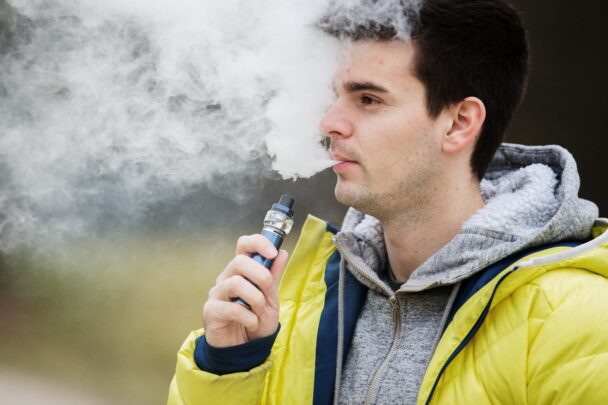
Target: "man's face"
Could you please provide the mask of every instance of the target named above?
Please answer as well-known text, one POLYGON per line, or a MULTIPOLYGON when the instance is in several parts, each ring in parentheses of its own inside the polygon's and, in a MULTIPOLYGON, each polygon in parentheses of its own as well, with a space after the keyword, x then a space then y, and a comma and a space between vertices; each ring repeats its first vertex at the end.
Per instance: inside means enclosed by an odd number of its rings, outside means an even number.
POLYGON ((336 198, 342 203, 379 217, 386 216, 396 210, 410 209, 425 203, 440 180, 441 135, 445 132, 445 120, 430 118, 426 108, 425 90, 422 84, 411 72, 414 49, 411 44, 400 41, 381 42, 377 41, 359 41, 349 44, 333 82, 337 98, 321 122, 321 131, 332 140, 330 151, 333 158, 342 162, 333 167, 337 175, 336 198))

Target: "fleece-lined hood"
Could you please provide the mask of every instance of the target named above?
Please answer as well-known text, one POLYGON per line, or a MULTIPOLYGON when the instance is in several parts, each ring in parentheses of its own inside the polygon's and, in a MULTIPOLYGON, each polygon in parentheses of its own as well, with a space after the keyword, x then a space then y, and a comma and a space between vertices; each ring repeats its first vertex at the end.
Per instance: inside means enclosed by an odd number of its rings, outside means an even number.
MULTIPOLYGON (((594 221, 598 215, 598 207, 593 203, 578 197, 580 182, 575 161, 570 153, 560 146, 547 146, 539 147, 510 144, 503 144, 497 152, 481 184, 481 191, 486 205, 464 223, 459 234, 417 268, 399 290, 406 291, 419 291, 436 286, 457 283, 495 262, 519 250, 567 239, 583 240, 589 237, 594 221)), ((335 237, 337 243, 363 260, 368 271, 372 269, 374 274, 366 271, 368 277, 380 279, 378 271, 385 268, 386 256, 382 227, 377 219, 351 208, 348 212, 343 223, 343 231, 335 237)))

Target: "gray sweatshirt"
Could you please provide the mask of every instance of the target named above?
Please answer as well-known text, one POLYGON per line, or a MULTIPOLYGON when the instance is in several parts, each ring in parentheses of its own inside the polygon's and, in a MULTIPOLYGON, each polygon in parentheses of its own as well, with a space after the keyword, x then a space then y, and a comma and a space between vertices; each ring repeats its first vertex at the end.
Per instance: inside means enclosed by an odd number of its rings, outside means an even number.
MULTIPOLYGON (((345 364, 338 363, 336 379, 336 404, 376 404, 415 403, 423 376, 442 332, 460 282, 492 264, 520 250, 567 239, 587 239, 599 209, 592 203, 578 198, 579 180, 575 161, 566 150, 558 146, 532 147, 504 143, 497 153, 481 185, 485 206, 467 220, 454 238, 424 262, 396 292, 390 288, 385 270, 387 261, 382 228, 378 220, 352 209, 346 215, 341 232, 336 235, 335 242, 342 255, 342 271, 349 271, 370 290, 357 323, 345 364)), ((341 298, 349 292, 341 289, 341 298)))

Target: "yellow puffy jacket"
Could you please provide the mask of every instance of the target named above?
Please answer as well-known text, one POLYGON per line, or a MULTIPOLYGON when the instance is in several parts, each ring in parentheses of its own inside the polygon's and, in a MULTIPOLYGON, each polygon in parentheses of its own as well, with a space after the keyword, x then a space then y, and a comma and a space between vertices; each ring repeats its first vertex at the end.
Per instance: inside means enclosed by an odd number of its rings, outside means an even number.
MULTIPOLYGON (((418 404, 554 404, 608 404, 608 314, 608 222, 598 222, 591 241, 576 247, 554 247, 525 257, 501 271, 465 302, 458 310, 442 336, 424 376, 418 398, 418 404)), ((326 337, 337 335, 326 318, 327 308, 332 306, 332 281, 328 276, 336 255, 332 230, 321 220, 309 216, 280 285, 281 309, 280 320, 282 327, 268 360, 250 371, 219 376, 200 370, 192 359, 196 338, 203 334, 202 330, 192 332, 179 351, 175 377, 171 383, 168 404, 308 404, 330 402, 336 360, 334 347, 326 337), (334 355, 330 357, 326 345, 334 355)))

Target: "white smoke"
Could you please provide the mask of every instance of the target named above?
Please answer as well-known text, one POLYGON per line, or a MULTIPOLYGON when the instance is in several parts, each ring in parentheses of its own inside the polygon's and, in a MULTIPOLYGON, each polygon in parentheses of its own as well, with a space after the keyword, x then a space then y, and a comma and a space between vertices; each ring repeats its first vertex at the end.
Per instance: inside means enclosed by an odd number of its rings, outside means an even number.
POLYGON ((323 1, 291 2, 276 0, 253 2, 247 0, 201 1, 197 0, 119 1, 89 2, 85 0, 9 0, 11 14, 2 22, 12 35, 0 62, 0 238, 3 249, 28 240, 35 235, 43 238, 66 233, 77 234, 110 212, 126 219, 136 217, 153 204, 187 195, 194 187, 204 184, 219 194, 244 202, 253 185, 277 171, 284 178, 308 177, 332 164, 319 142, 318 120, 331 98, 329 83, 333 69, 336 43, 312 27, 324 6, 323 1))
POLYGON ((332 99, 330 82, 338 54, 339 43, 313 26, 328 9, 336 22, 354 26, 368 20, 405 25, 398 0, 385 1, 269 0, 260 1, 240 0, 106 0, 100 3, 86 0, 0 0, 0 251, 37 241, 85 234, 94 225, 109 219, 126 223, 142 216, 150 209, 184 197, 203 185, 219 196, 245 203, 264 178, 306 178, 333 164, 320 144, 318 121, 332 99))
POLYGON ((357 38, 359 32, 364 31, 377 34, 383 34, 386 30, 390 30, 395 38, 406 41, 410 39, 413 20, 417 20, 423 0, 331 0, 326 11, 323 16, 320 26, 342 37, 351 38, 357 38))

